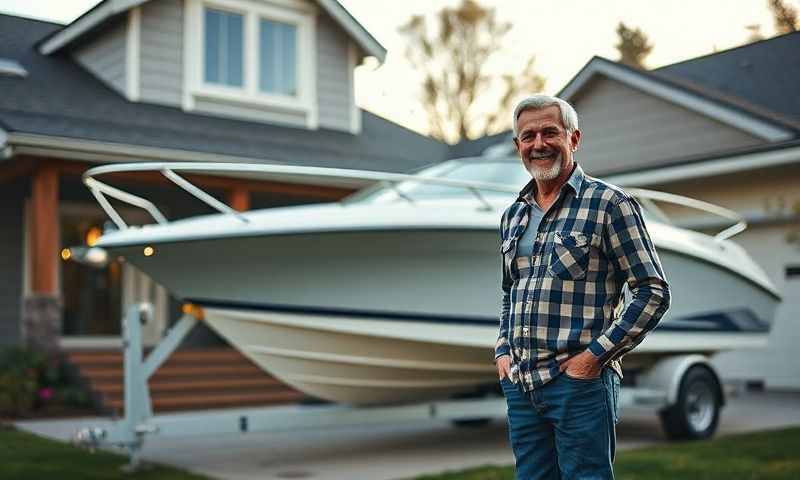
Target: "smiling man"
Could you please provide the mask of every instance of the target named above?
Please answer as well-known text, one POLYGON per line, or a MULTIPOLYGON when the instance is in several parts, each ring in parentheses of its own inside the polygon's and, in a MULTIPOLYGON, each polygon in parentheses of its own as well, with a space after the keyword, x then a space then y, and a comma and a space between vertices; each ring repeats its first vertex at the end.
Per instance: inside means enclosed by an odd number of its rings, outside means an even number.
POLYGON ((565 100, 540 94, 520 101, 514 112, 514 143, 524 166, 533 178, 501 218, 502 302, 499 334, 494 358, 508 406, 509 435, 516 462, 516 479, 612 479, 622 356, 634 348, 655 327, 669 306, 670 293, 661 264, 647 231, 637 202, 620 188, 586 175, 573 158, 581 139, 576 111, 565 100), (624 298, 622 290, 625 284, 633 296, 618 315, 614 315, 624 298))

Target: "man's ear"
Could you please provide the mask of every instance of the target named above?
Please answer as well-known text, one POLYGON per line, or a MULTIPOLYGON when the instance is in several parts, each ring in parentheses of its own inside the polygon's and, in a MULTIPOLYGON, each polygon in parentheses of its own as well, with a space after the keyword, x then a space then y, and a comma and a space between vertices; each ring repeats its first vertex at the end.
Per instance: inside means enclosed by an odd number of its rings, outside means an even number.
POLYGON ((571 134, 570 141, 570 145, 573 152, 577 151, 580 142, 581 136, 581 132, 578 128, 571 134))
POLYGON ((518 139, 515 137, 512 138, 516 150, 519 155, 520 153, 520 148, 518 139))

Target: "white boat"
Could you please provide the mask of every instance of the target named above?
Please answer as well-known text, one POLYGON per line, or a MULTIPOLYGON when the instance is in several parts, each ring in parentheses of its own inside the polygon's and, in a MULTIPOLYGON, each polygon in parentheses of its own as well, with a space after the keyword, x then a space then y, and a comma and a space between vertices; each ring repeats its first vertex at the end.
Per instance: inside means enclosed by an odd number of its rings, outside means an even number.
MULTIPOLYGON (((134 264, 183 300, 202 307, 206 323, 267 372, 307 394, 330 401, 361 405, 400 403, 478 393, 497 384, 492 352, 498 329, 500 266, 498 227, 500 214, 530 177, 516 161, 482 158, 447 161, 412 176, 360 171, 248 164, 164 163, 119 164, 92 168, 83 179, 119 229, 105 233, 95 245, 134 264), (235 212, 180 177, 175 171, 260 173, 283 179, 301 176, 340 181, 366 180, 380 183, 339 203, 235 212), (156 170, 221 213, 168 221, 153 204, 95 179, 105 173, 156 170), (143 208, 153 214, 156 224, 129 227, 106 200, 107 195, 143 208)), ((734 212, 699 201, 658 192, 628 188, 644 208, 649 231, 659 253, 672 290, 671 308, 657 329, 625 361, 626 367, 676 353, 712 353, 728 349, 764 346, 780 296, 762 269, 730 237, 746 227, 734 212), (730 218, 733 225, 713 237, 672 225, 656 204, 660 202, 675 203, 730 218)))

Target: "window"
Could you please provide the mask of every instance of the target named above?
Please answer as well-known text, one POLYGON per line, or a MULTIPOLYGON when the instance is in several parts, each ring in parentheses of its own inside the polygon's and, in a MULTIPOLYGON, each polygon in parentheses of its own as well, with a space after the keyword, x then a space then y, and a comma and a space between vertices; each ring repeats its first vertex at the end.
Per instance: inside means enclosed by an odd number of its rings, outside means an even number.
POLYGON ((259 53, 259 88, 263 92, 293 96, 297 95, 296 69, 297 63, 296 47, 297 41, 297 27, 291 24, 273 21, 262 18, 260 22, 259 53))
POLYGON ((309 128, 316 128, 318 124, 318 106, 316 100, 316 21, 317 7, 311 3, 292 0, 273 2, 250 0, 187 0, 184 28, 186 51, 184 62, 185 78, 183 105, 186 110, 226 108, 220 103, 226 103, 237 109, 242 108, 253 110, 266 122, 283 122, 294 125, 303 124, 309 128))
POLYGON ((244 50, 243 35, 243 15, 207 8, 205 12, 204 59, 204 80, 208 83, 239 87, 243 86, 243 54, 244 50))

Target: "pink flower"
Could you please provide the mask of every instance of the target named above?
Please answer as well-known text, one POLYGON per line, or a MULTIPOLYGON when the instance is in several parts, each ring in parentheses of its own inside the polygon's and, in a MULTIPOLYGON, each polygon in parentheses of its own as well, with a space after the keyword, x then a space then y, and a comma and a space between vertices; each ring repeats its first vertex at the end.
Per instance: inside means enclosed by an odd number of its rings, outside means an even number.
POLYGON ((48 400, 52 398, 54 394, 54 389, 51 387, 47 387, 39 390, 38 395, 40 399, 44 400, 48 400))

